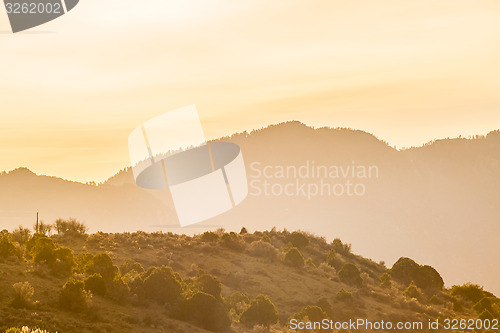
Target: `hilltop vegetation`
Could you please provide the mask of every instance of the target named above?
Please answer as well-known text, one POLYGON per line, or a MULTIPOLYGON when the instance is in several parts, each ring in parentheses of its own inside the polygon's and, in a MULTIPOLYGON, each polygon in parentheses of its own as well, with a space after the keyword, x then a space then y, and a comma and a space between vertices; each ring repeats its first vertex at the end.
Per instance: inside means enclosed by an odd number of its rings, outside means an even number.
POLYGON ((10 233, 4 229, 0 237, 0 332, 32 332, 28 327, 54 332, 268 332, 288 332, 288 321, 293 318, 300 320, 321 320, 325 318, 338 321, 360 318, 389 321, 423 321, 439 318, 494 318, 500 315, 500 301, 494 295, 473 284, 444 288, 444 281, 433 267, 422 265, 408 258, 400 258, 391 268, 351 253, 351 246, 338 239, 329 244, 324 238, 298 231, 277 230, 249 233, 244 227, 241 232, 209 231, 194 237, 169 233, 98 233, 87 235, 85 226, 74 220, 57 220, 54 226, 45 225, 44 232, 32 235, 28 229, 20 228, 10 233), (57 234, 49 235, 53 229, 57 234))

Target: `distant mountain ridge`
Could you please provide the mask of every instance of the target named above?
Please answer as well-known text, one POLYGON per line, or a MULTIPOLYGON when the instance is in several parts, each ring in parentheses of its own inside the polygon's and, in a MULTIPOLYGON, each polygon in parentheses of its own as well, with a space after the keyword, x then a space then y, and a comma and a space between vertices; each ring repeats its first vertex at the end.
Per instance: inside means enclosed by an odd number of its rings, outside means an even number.
MULTIPOLYGON (((370 134, 359 130, 322 128, 314 129, 298 122, 287 122, 251 132, 240 133, 219 140, 237 143, 241 147, 250 182, 258 178, 252 164, 258 162, 260 167, 285 165, 298 167, 311 160, 317 165, 374 165, 378 167, 379 178, 362 180, 367 192, 363 197, 331 196, 318 196, 310 199, 293 196, 256 196, 251 193, 243 203, 229 212, 188 229, 179 229, 175 211, 168 191, 148 191, 135 186, 130 168, 121 171, 98 186, 65 181, 54 177, 38 176, 23 168, 0 175, 0 225, 11 230, 19 224, 30 226, 37 210, 43 220, 50 222, 59 217, 75 217, 85 222, 94 231, 118 232, 140 230, 151 231, 158 230, 197 233, 222 226, 229 230, 238 230, 243 226, 253 230, 269 229, 273 227, 306 230, 331 239, 337 237, 355 245, 354 252, 392 263, 401 254, 432 265, 442 272, 447 284, 471 281, 483 283, 487 289, 500 293, 500 268, 490 262, 498 262, 500 225, 500 131, 492 131, 488 135, 469 139, 462 138, 437 140, 421 147, 397 150, 370 134)), ((283 185, 291 179, 270 179, 271 183, 283 185)), ((317 181, 305 178, 305 184, 317 181)))

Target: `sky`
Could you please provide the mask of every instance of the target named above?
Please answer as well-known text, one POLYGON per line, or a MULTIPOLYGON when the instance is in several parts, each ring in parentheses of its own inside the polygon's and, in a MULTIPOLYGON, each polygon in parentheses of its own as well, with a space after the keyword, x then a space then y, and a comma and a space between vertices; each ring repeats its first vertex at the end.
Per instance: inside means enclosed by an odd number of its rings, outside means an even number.
POLYGON ((500 128, 500 19, 500 2, 491 0, 468 1, 458 0, 409 1, 393 0, 367 1, 268 1, 150 0, 140 3, 130 0, 80 0, 80 4, 62 18, 22 33, 12 35, 5 10, 0 10, 0 171, 26 166, 35 172, 83 182, 104 180, 129 164, 127 137, 136 126, 162 113, 196 103, 206 137, 210 139, 289 120, 299 120, 312 126, 348 127, 365 130, 399 148, 420 145, 433 139, 481 134, 500 128))

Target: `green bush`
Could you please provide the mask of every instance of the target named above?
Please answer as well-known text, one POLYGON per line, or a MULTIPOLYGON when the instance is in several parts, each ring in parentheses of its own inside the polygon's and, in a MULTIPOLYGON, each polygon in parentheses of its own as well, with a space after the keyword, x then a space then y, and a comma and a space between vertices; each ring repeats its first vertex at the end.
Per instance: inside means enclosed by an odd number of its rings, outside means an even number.
POLYGON ((287 242, 289 242, 295 247, 300 249, 309 245, 309 240, 303 233, 299 232, 293 232, 287 236, 287 242))
POLYGON ((337 293, 335 297, 338 300, 344 302, 349 302, 353 300, 353 296, 351 292, 344 290, 346 289, 341 288, 337 293))
POLYGON ((142 277, 143 281, 142 289, 143 295, 146 299, 151 299, 161 304, 168 303, 173 304, 180 296, 182 291, 181 278, 169 267, 164 266, 160 267, 152 267, 145 272, 142 277))
POLYGON ((209 231, 205 231, 201 236, 201 240, 204 242, 215 242, 219 240, 219 236, 217 233, 209 231))
POLYGON ((59 295, 59 305, 64 309, 72 311, 80 311, 86 308, 88 303, 89 295, 84 289, 85 285, 83 281, 77 280, 70 278, 65 284, 62 289, 59 295))
POLYGON ((250 299, 244 294, 240 292, 234 292, 234 293, 228 296, 224 299, 225 306, 229 309, 234 309, 236 314, 240 315, 250 302, 250 299))
POLYGON ((363 279, 361 278, 359 269, 354 264, 350 263, 346 263, 338 273, 338 275, 341 281, 347 284, 354 286, 360 287, 363 283, 363 279))
POLYGON ((405 284, 409 284, 412 280, 419 287, 425 289, 441 290, 444 285, 444 281, 440 275, 433 267, 426 265, 421 266, 410 258, 401 257, 393 266, 391 269, 391 276, 395 279, 405 284))
POLYGON ((85 235, 88 231, 88 227, 84 223, 80 222, 73 218, 67 219, 69 220, 57 219, 55 222, 53 227, 60 236, 77 237, 81 237, 85 235))
POLYGON ((295 267, 300 267, 304 266, 304 259, 302 255, 298 249, 294 247, 287 251, 284 258, 284 262, 288 265, 295 267))
POLYGON ((417 287, 413 281, 412 281, 408 287, 403 293, 403 295, 409 298, 413 298, 418 299, 422 296, 421 295, 417 287))
POLYGON ((121 275, 125 275, 131 271, 134 270, 138 273, 140 273, 144 272, 144 269, 142 265, 133 259, 128 259, 124 264, 120 265, 120 271, 121 275))
POLYGON ((390 288, 392 284, 391 280, 391 276, 390 274, 386 272, 381 275, 379 279, 380 279, 380 287, 385 289, 390 288))
POLYGON ((86 272, 89 274, 99 273, 108 283, 111 283, 114 279, 118 272, 118 268, 113 264, 112 260, 108 254, 104 253, 101 253, 96 255, 87 263, 86 268, 86 272))
POLYGON ((293 318, 299 320, 303 320, 307 318, 310 321, 317 322, 321 322, 323 319, 328 318, 328 315, 323 311, 321 307, 308 305, 303 308, 300 312, 295 313, 292 317, 293 318))
POLYGON ((259 295, 254 299, 250 302, 250 306, 243 312, 240 319, 241 323, 245 324, 252 327, 257 324, 269 326, 278 322, 279 316, 277 309, 274 305, 267 297, 263 295, 259 295))
POLYGON ((73 252, 70 248, 64 247, 59 247, 54 250, 53 255, 54 253, 55 262, 52 267, 55 272, 62 273, 70 273, 76 265, 74 257, 73 252))
POLYGON ((207 274, 201 274, 196 277, 195 281, 195 285, 198 290, 213 296, 217 299, 221 299, 221 296, 222 286, 219 280, 214 276, 207 274))
POLYGON ((30 229, 20 226, 12 232, 11 236, 13 241, 18 243, 22 245, 27 243, 31 237, 31 231, 30 229))
POLYGON ((96 273, 87 277, 84 282, 84 286, 85 290, 92 292, 95 295, 103 296, 106 294, 107 288, 106 283, 102 276, 100 274, 96 273))
POLYGON ((2 232, 2 234, 0 234, 0 257, 7 258, 7 257, 16 255, 17 251, 15 246, 11 240, 10 234, 7 232, 2 232))
POLYGON ((248 250, 249 254, 253 256, 268 259, 272 261, 277 260, 278 258, 278 251, 270 242, 266 242, 262 240, 258 240, 260 241, 255 241, 250 244, 248 250))
POLYGON ((14 298, 11 304, 13 307, 20 308, 27 308, 33 305, 32 299, 34 294, 34 289, 29 282, 18 282, 13 285, 13 294, 14 298))
POLYGON ((178 319, 189 322, 204 329, 215 332, 225 331, 229 327, 231 322, 227 313, 223 305, 219 302, 211 295, 201 292, 197 292, 191 297, 181 302, 174 311, 173 316, 178 319))

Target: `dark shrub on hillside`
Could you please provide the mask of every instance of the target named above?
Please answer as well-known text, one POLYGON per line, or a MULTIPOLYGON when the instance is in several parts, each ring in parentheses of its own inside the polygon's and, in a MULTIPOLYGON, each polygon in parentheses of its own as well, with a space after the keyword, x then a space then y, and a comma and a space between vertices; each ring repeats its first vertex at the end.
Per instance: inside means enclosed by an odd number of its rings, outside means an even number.
POLYGON ((341 281, 347 284, 354 286, 360 287, 363 283, 363 279, 361 278, 359 269, 354 264, 350 263, 346 263, 338 273, 338 275, 341 281))
POLYGON ((10 236, 8 232, 2 232, 2 234, 0 234, 0 257, 7 258, 7 257, 16 255, 17 251, 15 246, 11 240, 10 236))
POLYGON ((386 272, 381 275, 379 279, 380 279, 380 287, 386 289, 386 288, 390 288, 392 284, 391 280, 391 276, 390 274, 386 272))
POLYGON ((84 282, 84 286, 85 290, 92 292, 95 295, 103 296, 105 295, 107 290, 106 283, 102 276, 100 274, 96 273, 87 277, 84 282))
POLYGON ((134 270, 138 273, 140 273, 144 272, 144 269, 142 265, 133 259, 128 259, 124 264, 120 265, 120 273, 123 275, 125 275, 131 271, 134 270))
POLYGON ((54 226, 55 231, 61 236, 76 237, 82 237, 87 233, 88 229, 84 223, 80 222, 73 218, 67 219, 69 220, 58 219, 55 221, 54 226))
POLYGON ((344 302, 351 301, 353 300, 353 296, 351 292, 344 290, 346 289, 341 288, 337 293, 335 297, 338 300, 344 302))
POLYGON ((54 255, 55 261, 52 266, 53 271, 57 273, 70 273, 76 265, 74 257, 73 252, 70 248, 64 247, 59 247, 54 250, 54 255))
POLYGON ((221 299, 221 296, 222 286, 220 282, 215 276, 207 274, 201 274, 196 277, 195 282, 195 287, 199 290, 203 292, 213 296, 217 299, 221 299))
POLYGON ((277 310, 273 303, 264 295, 259 295, 254 299, 250 302, 250 306, 243 312, 240 319, 241 323, 245 324, 249 326, 253 326, 257 324, 268 326, 277 323, 279 318, 279 315, 277 310))
POLYGON ((87 266, 94 256, 90 253, 79 253, 75 258, 76 268, 75 266, 75 271, 80 272, 78 273, 83 273, 86 271, 87 267, 87 266))
POLYGON ((403 295, 409 298, 414 298, 419 299, 421 295, 413 281, 412 281, 408 287, 403 293, 403 295))
POLYGON ((336 267, 337 261, 336 257, 336 253, 335 250, 332 249, 327 256, 326 261, 327 264, 332 267, 336 267))
POLYGON ((173 312, 173 316, 178 319, 189 322, 195 325, 210 331, 217 332, 223 331, 229 328, 231 322, 227 313, 223 305, 219 302, 211 295, 201 292, 197 292, 191 297, 181 302, 173 312))
POLYGON ((108 282, 113 281, 118 272, 118 267, 114 266, 112 260, 108 254, 104 253, 100 253, 95 256, 87 263, 86 268, 86 272, 90 274, 98 273, 108 282))
POLYGON ((248 230, 244 227, 242 227, 240 231, 240 235, 243 235, 248 234, 248 230))
POLYGON ((143 279, 143 287, 142 285, 143 296, 147 299, 153 300, 161 304, 175 302, 180 296, 182 291, 181 278, 169 267, 164 266, 160 267, 152 267, 145 272, 142 277, 143 279))
POLYGON ((26 308, 30 307, 33 303, 32 302, 32 298, 34 294, 34 289, 29 282, 18 282, 13 285, 13 294, 14 298, 11 304, 13 307, 20 308, 26 308))
POLYGON ((278 259, 278 251, 273 245, 268 242, 265 242, 261 240, 257 241, 255 241, 250 244, 248 249, 248 253, 253 256, 268 259, 272 261, 278 259))
POLYGON ((441 290, 444 284, 443 280, 439 273, 432 267, 427 265, 422 266, 409 258, 401 257, 393 266, 391 269, 391 276, 404 284, 408 284, 413 280, 417 286, 424 289, 430 289, 441 290))
POLYGON ((75 280, 74 278, 70 278, 63 287, 59 295, 59 304, 63 309, 73 311, 81 311, 87 307, 88 295, 84 289, 84 282, 79 280, 75 280))
POLYGON ((110 287, 108 289, 108 294, 111 299, 118 303, 123 304, 129 296, 130 294, 130 289, 124 278, 120 277, 117 276, 112 282, 110 287))
POLYGON ((483 288, 478 285, 468 283, 461 286, 456 285, 452 286, 451 290, 451 294, 454 296, 460 296, 465 299, 475 303, 479 302, 483 297, 487 296, 483 289, 483 288))
POLYGON ((225 303, 227 309, 234 309, 236 314, 240 315, 249 303, 250 305, 250 299, 244 294, 240 292, 234 292, 234 293, 224 298, 224 305, 225 303))
POLYGON ((234 251, 240 252, 244 250, 245 246, 245 242, 241 239, 239 237, 236 233, 232 232, 230 233, 225 233, 222 237, 221 239, 222 245, 234 251))
POLYGON ((332 242, 332 244, 333 250, 334 250, 338 253, 344 255, 344 256, 350 254, 351 250, 351 244, 344 244, 339 238, 335 238, 332 242))
POLYGON ((300 267, 304 266, 304 259, 302 255, 298 249, 294 247, 294 248, 289 249, 286 253, 284 258, 284 262, 288 265, 295 267, 300 267))
POLYGON ((203 242, 215 242, 219 240, 219 236, 217 233, 209 231, 207 231, 203 233, 200 238, 203 242))
POLYGON ((291 232, 293 233, 289 234, 286 240, 291 243, 294 247, 300 248, 307 247, 305 246, 309 245, 309 240, 303 233, 299 232, 291 232))
POLYGON ((23 244, 27 243, 31 237, 31 230, 27 228, 22 228, 24 227, 20 226, 12 232, 11 236, 13 241, 18 243, 22 245, 23 244))
POLYGON ((318 306, 314 306, 308 305, 303 308, 300 312, 295 313, 292 317, 298 320, 302 320, 306 318, 310 321, 316 322, 320 322, 324 319, 328 318, 328 315, 318 306))
POLYGON ((33 243, 31 249, 30 253, 32 258, 34 262, 45 262, 51 264, 56 260, 54 252, 56 247, 52 239, 43 235, 36 238, 33 243))

